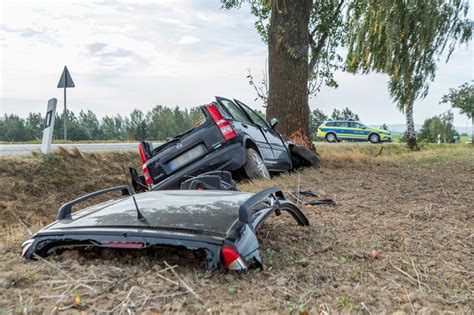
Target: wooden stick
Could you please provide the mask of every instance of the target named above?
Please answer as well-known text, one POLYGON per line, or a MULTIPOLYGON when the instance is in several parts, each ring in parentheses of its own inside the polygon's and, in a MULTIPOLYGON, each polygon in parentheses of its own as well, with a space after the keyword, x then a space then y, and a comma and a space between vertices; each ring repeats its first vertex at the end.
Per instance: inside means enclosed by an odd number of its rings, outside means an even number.
POLYGON ((421 290, 422 288, 419 277, 419 275, 415 266, 413 259, 411 260, 412 264, 413 268, 414 268, 415 274, 416 274, 419 288, 421 290))
POLYGON ((203 301, 197 293, 182 279, 181 278, 171 266, 165 261, 164 260, 165 265, 170 268, 171 271, 174 275, 180 282, 183 286, 185 288, 200 302, 203 303, 203 301))

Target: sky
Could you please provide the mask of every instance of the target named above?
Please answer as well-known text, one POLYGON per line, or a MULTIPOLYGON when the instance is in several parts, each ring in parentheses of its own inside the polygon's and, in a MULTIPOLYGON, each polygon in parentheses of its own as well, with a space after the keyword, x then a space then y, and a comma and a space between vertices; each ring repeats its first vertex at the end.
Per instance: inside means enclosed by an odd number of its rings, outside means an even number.
MULTIPOLYGON (((213 101, 214 96, 236 98, 255 108, 262 109, 262 102, 255 101, 256 95, 246 78, 249 68, 257 81, 261 80, 267 57, 267 49, 254 27, 255 20, 248 7, 228 11, 220 8, 220 0, 126 1, 0 1, 0 92, 0 115, 13 113, 25 118, 29 112, 45 112, 48 99, 56 97, 60 111, 63 105, 63 90, 56 87, 63 69, 66 64, 76 86, 67 90, 67 106, 73 112, 90 109, 100 117, 119 114, 126 115, 136 108, 149 112, 155 105, 192 107, 213 101)), ((404 124, 404 117, 391 100, 387 91, 387 77, 381 74, 359 75, 337 72, 335 76, 340 88, 322 87, 320 93, 310 99, 310 109, 319 108, 328 113, 337 108, 350 107, 366 124, 404 124)), ((427 97, 415 104, 414 115, 415 123, 422 124, 425 119, 449 110, 449 105, 439 105, 440 98, 452 88, 474 79, 474 52, 472 41, 469 47, 460 47, 453 54, 448 64, 440 60, 438 72, 427 97)), ((455 126, 466 127, 471 121, 454 109, 455 126)), ((473 7, 469 17, 474 20, 473 7)))

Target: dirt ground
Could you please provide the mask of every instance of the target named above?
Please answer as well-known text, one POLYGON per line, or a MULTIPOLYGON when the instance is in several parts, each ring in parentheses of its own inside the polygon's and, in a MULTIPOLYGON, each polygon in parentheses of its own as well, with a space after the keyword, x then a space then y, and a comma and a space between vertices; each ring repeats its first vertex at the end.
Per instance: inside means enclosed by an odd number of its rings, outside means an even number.
POLYGON ((196 312, 205 313, 289 313, 296 314, 339 313, 414 313, 427 314, 446 313, 473 314, 474 304, 474 150, 467 147, 446 146, 440 149, 426 148, 420 152, 410 153, 396 146, 346 147, 326 146, 320 150, 324 165, 319 169, 310 169, 260 182, 240 183, 241 190, 255 191, 270 186, 278 186, 285 191, 298 188, 315 190, 322 198, 333 198, 337 206, 300 206, 312 225, 305 228, 298 226, 289 215, 272 218, 258 232, 265 269, 242 274, 220 272, 206 273, 201 262, 188 253, 153 251, 142 252, 83 250, 66 251, 61 255, 38 261, 25 261, 20 257, 19 244, 28 237, 27 229, 35 230, 52 220, 60 204, 81 194, 112 185, 123 184, 125 178, 122 167, 138 163, 138 155, 129 153, 79 156, 65 153, 51 157, 0 158, 0 223, 2 227, 0 242, 0 312, 5 313, 128 313, 196 312))

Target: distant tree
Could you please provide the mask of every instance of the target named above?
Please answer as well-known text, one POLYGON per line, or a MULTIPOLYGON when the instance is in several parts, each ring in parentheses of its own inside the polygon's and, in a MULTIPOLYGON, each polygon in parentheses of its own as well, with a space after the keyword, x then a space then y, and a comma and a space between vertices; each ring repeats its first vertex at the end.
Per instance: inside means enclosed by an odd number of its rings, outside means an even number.
POLYGON ((25 141, 30 140, 29 135, 25 126, 25 121, 18 116, 13 114, 8 115, 6 113, 1 120, 0 118, 0 141, 25 141))
POLYGON ((131 113, 129 118, 126 119, 126 132, 128 140, 143 140, 147 138, 148 124, 148 119, 142 111, 138 109, 134 109, 131 113))
POLYGON ((176 135, 175 131, 176 129, 174 118, 175 117, 173 111, 169 108, 161 105, 157 105, 148 113, 149 131, 149 136, 154 139, 159 140, 166 140, 166 138, 176 135))
POLYGON ((123 140, 126 138, 125 131, 124 120, 121 115, 118 115, 114 117, 105 116, 102 120, 101 125, 102 135, 105 140, 123 140))
POLYGON ((331 115, 331 119, 336 120, 345 120, 351 118, 357 121, 359 121, 359 115, 353 112, 347 107, 341 111, 337 109, 334 109, 331 115))
MULTIPOLYGON (((87 132, 79 124, 78 119, 72 111, 67 110, 67 118, 68 116, 67 125, 67 132, 68 140, 75 141, 89 140, 87 132)), ((56 116, 53 133, 53 138, 59 140, 63 139, 63 121, 64 112, 60 116, 57 112, 56 116)))
POLYGON ((472 143, 474 146, 474 86, 471 80, 471 84, 467 83, 467 82, 455 89, 450 89, 448 94, 444 95, 440 103, 449 103, 454 108, 459 109, 461 113, 465 115, 472 120, 472 139, 473 139, 472 143))
POLYGON ((31 112, 33 113, 29 113, 28 117, 26 118, 25 127, 27 129, 28 135, 30 139, 28 140, 32 140, 41 139, 42 137, 43 130, 44 120, 41 114, 42 113, 35 113, 31 112))
POLYGON ((380 129, 385 130, 389 131, 388 130, 388 126, 384 123, 380 128, 380 129))
POLYGON ((430 83, 434 80, 437 68, 436 61, 447 51, 448 58, 458 43, 466 43, 471 39, 472 33, 471 22, 468 17, 469 7, 469 0, 458 0, 408 1, 404 0, 376 1, 359 0, 351 2, 347 10, 347 15, 351 20, 351 25, 349 29, 347 67, 347 71, 367 73, 373 71, 387 73, 390 77, 388 86, 391 97, 405 114, 407 129, 407 146, 413 149, 417 149, 416 136, 413 117, 413 107, 416 100, 427 95, 430 83))
POLYGON ((101 128, 100 123, 96 115, 96 114, 89 110, 85 112, 81 110, 79 114, 78 121, 79 126, 83 129, 87 136, 87 140, 96 140, 103 139, 103 131, 101 128))
POLYGON ((453 114, 449 111, 442 114, 425 120, 418 134, 418 139, 421 141, 434 143, 437 142, 438 136, 439 134, 441 138, 441 142, 445 143, 449 143, 453 142, 453 136, 458 134, 454 128, 453 123, 453 114))
POLYGON ((315 138, 315 134, 317 130, 317 129, 324 121, 328 120, 328 116, 321 110, 320 109, 316 109, 311 112, 310 121, 310 132, 313 139, 315 138))

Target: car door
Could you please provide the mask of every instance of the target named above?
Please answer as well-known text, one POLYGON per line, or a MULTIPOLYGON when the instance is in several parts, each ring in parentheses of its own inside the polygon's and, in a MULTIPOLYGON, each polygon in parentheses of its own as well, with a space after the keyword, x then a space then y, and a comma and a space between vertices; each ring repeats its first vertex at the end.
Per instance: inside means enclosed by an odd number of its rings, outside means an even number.
POLYGON ((273 152, 265 137, 259 127, 254 124, 243 111, 243 110, 232 101, 228 99, 220 97, 216 97, 216 99, 221 106, 230 114, 233 127, 236 131, 245 133, 255 142, 266 164, 269 163, 274 163, 274 157, 273 152))
POLYGON ((253 110, 246 105, 240 101, 234 99, 237 104, 242 108, 256 126, 258 126, 263 134, 270 145, 272 149, 274 157, 275 164, 272 168, 275 170, 286 170, 291 168, 291 160, 284 142, 279 134, 272 128, 268 124, 264 119, 253 110))
POLYGON ((366 127, 358 122, 350 122, 349 125, 353 134, 354 139, 361 140, 367 140, 369 132, 368 133, 367 127, 366 127))

